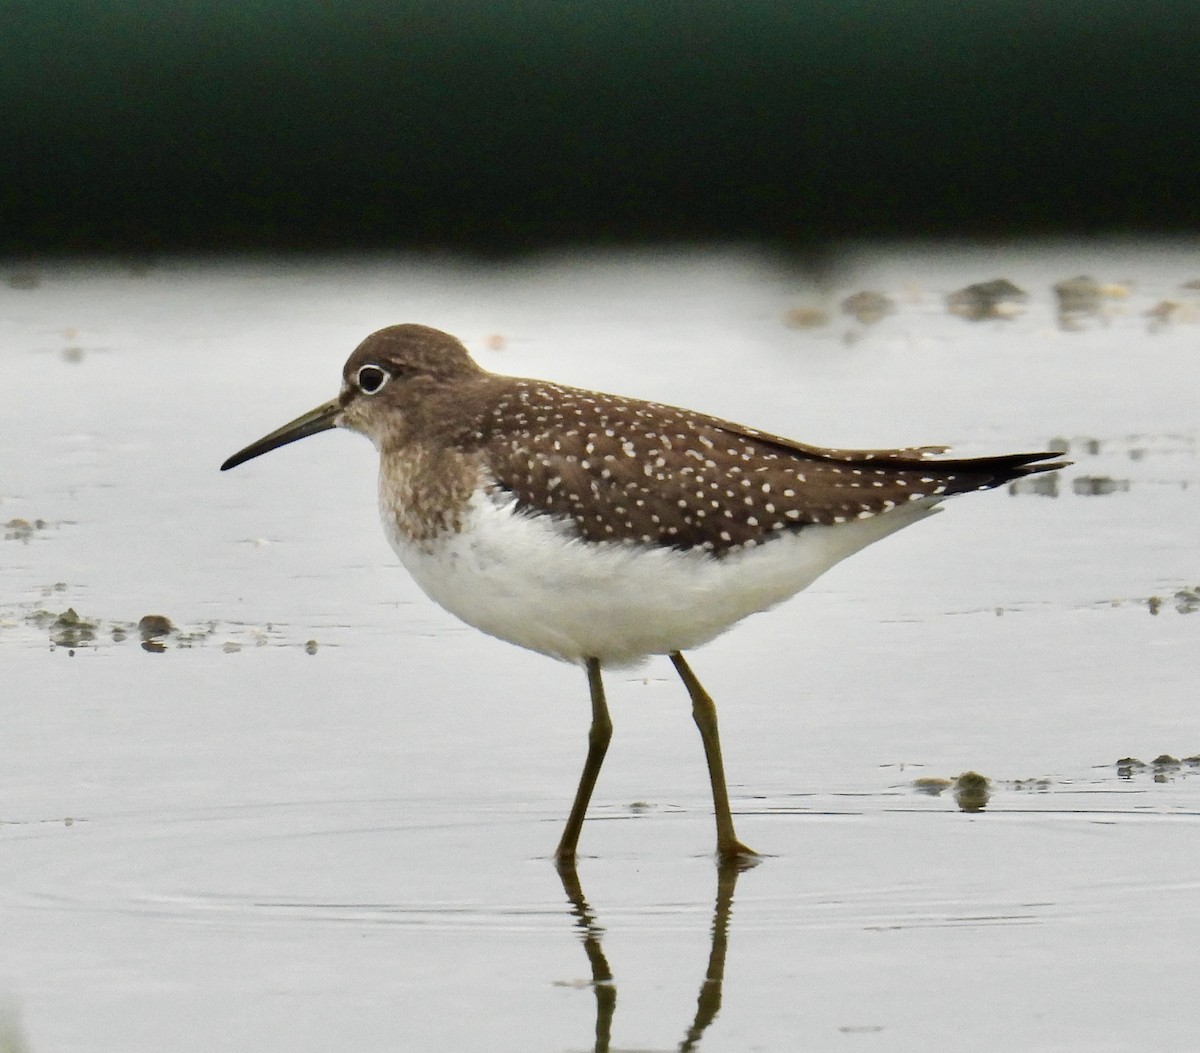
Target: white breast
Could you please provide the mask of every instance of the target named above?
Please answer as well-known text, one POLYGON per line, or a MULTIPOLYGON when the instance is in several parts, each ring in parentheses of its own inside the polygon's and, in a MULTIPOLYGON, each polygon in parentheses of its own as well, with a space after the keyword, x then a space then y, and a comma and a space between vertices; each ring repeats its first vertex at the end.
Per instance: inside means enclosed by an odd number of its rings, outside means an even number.
POLYGON ((461 532, 443 534, 431 543, 417 544, 399 535, 385 510, 383 520, 389 539, 401 562, 428 596, 469 625, 516 645, 573 663, 593 656, 609 667, 633 664, 646 656, 690 649, 711 640, 747 615, 768 609, 800 591, 837 562, 874 541, 936 511, 932 502, 903 506, 891 512, 834 526, 810 526, 718 559, 699 549, 683 551, 641 544, 583 542, 572 535, 569 525, 544 516, 520 513, 511 495, 474 495, 461 532))

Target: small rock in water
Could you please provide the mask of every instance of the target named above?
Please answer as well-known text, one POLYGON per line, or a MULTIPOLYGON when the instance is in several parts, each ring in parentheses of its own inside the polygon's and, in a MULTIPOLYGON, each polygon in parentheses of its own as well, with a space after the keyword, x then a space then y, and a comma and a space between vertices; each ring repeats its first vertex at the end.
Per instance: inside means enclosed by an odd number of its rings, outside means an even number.
POLYGON ((1015 317, 1026 309, 1028 294, 1009 280, 1002 278, 970 285, 949 294, 946 299, 948 312, 972 321, 1000 318, 1007 319, 1015 317))
POLYGON ((1059 496, 1059 472, 1054 471, 1018 478, 1009 484, 1008 491, 1013 495, 1030 494, 1055 498, 1059 496))
POLYGON ((954 780, 953 791, 955 799, 961 810, 967 812, 978 812, 984 810, 989 802, 991 793, 990 783, 987 778, 974 771, 968 771, 960 775, 954 780))
POLYGON ((938 796, 952 785, 951 780, 941 777, 925 776, 913 780, 912 786, 917 792, 933 796, 938 796))
POLYGON ((73 608, 69 608, 58 616, 50 626, 50 633, 52 641, 55 645, 74 648, 95 639, 96 625, 79 616, 73 608))
POLYGON ((840 306, 843 313, 853 317, 862 324, 869 325, 877 323, 895 310, 894 300, 884 294, 871 291, 861 291, 848 297, 841 302, 840 306))
POLYGON ((1177 613, 1184 614, 1196 613, 1200 608, 1200 587, 1193 589, 1182 588, 1176 592, 1174 598, 1177 613))
POLYGON ((20 517, 9 520, 4 526, 6 531, 4 540, 19 540, 23 542, 28 542, 35 532, 46 528, 46 521, 40 518, 32 521, 20 517))
POLYGON ((167 616, 152 614, 142 616, 138 623, 138 631, 144 641, 170 635, 176 628, 167 616))
POLYGON ((1075 478, 1072 482, 1072 490, 1076 495, 1085 496, 1101 496, 1121 492, 1128 492, 1130 488, 1130 479, 1116 479, 1106 476, 1082 476, 1075 478))
POLYGON ((784 323, 788 328, 797 329, 811 329, 823 327, 829 323, 829 315, 826 310, 816 307, 798 307, 790 310, 784 315, 784 323))
POLYGON ((160 615, 145 615, 138 621, 138 631, 142 639, 141 648, 149 653, 165 653, 166 645, 163 639, 173 633, 175 628, 168 617, 160 615))
POLYGON ((1093 278, 1086 276, 1080 276, 1055 283, 1053 288, 1057 301, 1057 311, 1059 324, 1062 329, 1072 331, 1080 329, 1085 318, 1100 316, 1104 288, 1093 278))
POLYGON ((1163 300, 1144 312, 1144 316, 1149 319, 1148 331, 1154 333, 1176 323, 1194 322, 1200 319, 1200 313, 1195 304, 1174 300, 1163 300))
POLYGON ((315 639, 310 639, 305 643, 304 648, 305 652, 310 655, 314 655, 317 653, 319 645, 315 639))

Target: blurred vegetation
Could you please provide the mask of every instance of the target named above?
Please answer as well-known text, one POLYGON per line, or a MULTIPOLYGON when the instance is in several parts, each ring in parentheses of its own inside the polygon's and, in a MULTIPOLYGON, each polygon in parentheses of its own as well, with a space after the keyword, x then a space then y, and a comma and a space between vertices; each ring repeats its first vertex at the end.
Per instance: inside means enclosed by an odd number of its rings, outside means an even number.
POLYGON ((739 238, 797 244, 861 235, 1010 235, 1036 233, 1195 230, 1198 224, 1200 19, 1184 0, 1167 3, 915 0, 841 0, 834 4, 769 0, 612 0, 602 4, 552 0, 449 0, 397 3, 374 0, 175 0, 171 3, 7 0, 0 15, 0 251, 230 247, 443 246, 501 252, 567 241, 739 238))

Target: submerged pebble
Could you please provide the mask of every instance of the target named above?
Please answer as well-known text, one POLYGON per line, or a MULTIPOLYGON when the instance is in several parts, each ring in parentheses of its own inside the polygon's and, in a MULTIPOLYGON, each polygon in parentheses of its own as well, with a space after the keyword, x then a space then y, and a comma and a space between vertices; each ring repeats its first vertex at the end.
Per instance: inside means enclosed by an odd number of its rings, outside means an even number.
POLYGON ((946 298, 947 312, 971 321, 978 321, 988 319, 1010 319, 1025 311, 1029 294, 1007 279, 1000 278, 989 281, 971 284, 949 294, 946 298))
POLYGON ((54 619, 49 628, 52 643, 58 646, 73 648, 95 640, 97 624, 87 620, 78 615, 74 608, 68 608, 54 619))
POLYGON ((1123 299, 1129 295, 1129 286, 1122 283, 1109 283, 1103 284, 1088 276, 1079 276, 1056 283, 1053 288, 1057 301, 1058 323, 1063 330, 1073 331, 1082 328, 1082 322, 1090 318, 1104 318, 1104 299, 1123 299))
POLYGON ((1069 445, 1070 452, 1080 455, 1096 456, 1100 454, 1102 447, 1100 439, 1089 437, 1083 437, 1078 439, 1073 443, 1069 445))
POLYGON ((149 614, 143 616, 139 621, 137 627, 139 633, 144 641, 170 635, 176 629, 170 619, 163 615, 149 614))
POLYGON ((144 615, 139 621, 137 628, 142 641, 141 645, 142 649, 149 653, 163 653, 167 649, 163 639, 172 634, 176 629, 170 620, 165 615, 144 615))
MULTIPOLYGON (((138 621, 82 617, 72 606, 62 610, 46 608, 31 609, 23 604, 7 609, 0 604, 0 628, 25 624, 49 635, 51 649, 120 644, 132 638, 148 653, 160 654, 169 649, 185 649, 203 646, 211 642, 216 634, 231 634, 238 638, 225 645, 225 651, 254 647, 282 646, 303 648, 308 655, 315 655, 322 645, 316 638, 287 640, 271 626, 248 626, 243 624, 211 621, 198 626, 180 628, 166 614, 145 614, 138 621)), ((68 591, 71 587, 62 582, 41 588, 42 594, 48 596, 68 591)))
POLYGON ((1076 495, 1085 496, 1101 496, 1116 493, 1128 492, 1131 484, 1129 479, 1117 479, 1107 476, 1078 476, 1072 482, 1072 490, 1076 495))
POLYGON ((816 307, 800 307, 789 310, 784 317, 784 323, 788 328, 805 330, 823 327, 829 323, 829 315, 826 310, 816 307))
POLYGON ((989 802, 991 794, 991 781, 975 771, 966 771, 953 779, 929 776, 916 779, 910 784, 916 792, 932 796, 940 796, 949 789, 960 809, 966 812, 978 812, 984 810, 989 802))
POLYGON ((1048 792, 1052 784, 1050 779, 1045 777, 1038 777, 1036 778, 1018 779, 1007 784, 1016 790, 1030 792, 1048 792))
POLYGON ((862 324, 867 325, 876 324, 895 310, 895 302, 885 294, 871 291, 861 291, 845 298, 840 305, 842 312, 854 318, 862 324))
POLYGON ((1059 494, 1059 472, 1053 471, 1019 478, 1009 484, 1008 491, 1011 495, 1021 495, 1025 494, 1057 498, 1059 494))
POLYGON ((962 811, 969 812, 978 812, 984 810, 990 801, 991 791, 990 781, 979 773, 972 771, 968 771, 959 775, 953 782, 953 792, 956 802, 962 811))
POLYGON ((31 521, 24 518, 13 518, 4 524, 6 540, 19 540, 26 543, 37 531, 45 529, 47 525, 46 521, 40 518, 31 521))
POLYGON ((913 780, 912 786, 917 792, 933 796, 938 796, 952 785, 951 780, 941 777, 926 776, 913 780))
POLYGON ((1148 331, 1154 333, 1174 324, 1200 321, 1200 313, 1195 304, 1177 300, 1162 300, 1144 312, 1144 317, 1149 318, 1148 331))
POLYGON ((1200 608, 1200 587, 1196 588, 1185 588, 1179 590, 1174 594, 1176 613, 1185 614, 1196 613, 1200 608))

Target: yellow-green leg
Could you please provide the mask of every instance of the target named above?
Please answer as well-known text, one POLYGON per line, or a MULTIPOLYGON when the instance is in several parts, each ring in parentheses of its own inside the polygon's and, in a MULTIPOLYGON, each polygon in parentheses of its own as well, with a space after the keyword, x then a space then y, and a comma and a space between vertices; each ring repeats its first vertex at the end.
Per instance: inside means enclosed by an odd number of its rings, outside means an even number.
POLYGON ((693 716, 703 741, 711 783, 717 832, 717 854, 724 861, 748 860, 758 855, 738 840, 735 833, 729 802, 719 738, 717 716, 715 704, 693 673, 680 652, 673 652, 670 657, 688 692, 693 704, 693 716))
POLYGON ((612 724, 606 704, 599 659, 589 658, 586 662, 592 709, 592 723, 589 731, 587 756, 570 814, 556 852, 556 859, 560 865, 573 866, 579 837, 590 799, 612 735, 612 724))

